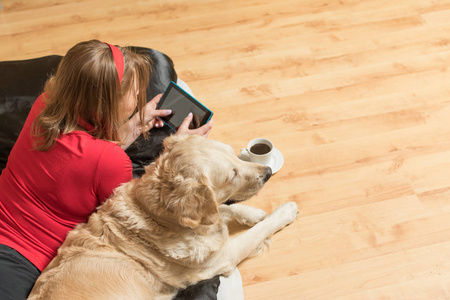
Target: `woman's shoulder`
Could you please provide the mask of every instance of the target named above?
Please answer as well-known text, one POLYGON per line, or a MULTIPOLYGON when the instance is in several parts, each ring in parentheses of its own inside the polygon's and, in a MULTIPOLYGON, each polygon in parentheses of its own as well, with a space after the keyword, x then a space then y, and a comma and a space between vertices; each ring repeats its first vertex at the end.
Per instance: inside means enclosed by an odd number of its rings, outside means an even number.
POLYGON ((59 137, 56 142, 56 148, 60 148, 70 152, 75 156, 90 157, 94 159, 98 159, 100 157, 105 157, 113 159, 128 159, 128 156, 125 152, 117 143, 109 141, 96 138, 84 131, 75 130, 71 132, 64 134, 59 137))
POLYGON ((57 141, 56 149, 64 152, 68 151, 75 161, 79 161, 85 168, 93 168, 102 173, 115 172, 130 172, 131 168, 131 160, 122 148, 116 143, 96 138, 83 131, 73 131, 60 137, 57 141))
POLYGON ((112 151, 125 154, 125 152, 120 146, 117 142, 110 141, 97 138, 85 131, 79 130, 75 130, 65 134, 60 137, 60 139, 67 139, 78 144, 79 143, 79 147, 85 147, 94 152, 112 151))

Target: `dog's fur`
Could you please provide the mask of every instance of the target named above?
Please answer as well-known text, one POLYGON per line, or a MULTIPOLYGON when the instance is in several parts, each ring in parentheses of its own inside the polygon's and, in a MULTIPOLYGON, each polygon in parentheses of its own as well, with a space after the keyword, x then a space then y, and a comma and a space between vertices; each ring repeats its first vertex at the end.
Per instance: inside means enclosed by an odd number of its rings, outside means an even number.
POLYGON ((165 140, 165 150, 157 160, 147 167, 144 175, 118 187, 110 198, 91 216, 86 224, 79 225, 69 233, 57 255, 39 277, 28 299, 171 299, 179 289, 219 274, 230 275, 239 262, 255 253, 261 245, 277 231, 294 221, 297 215, 297 206, 293 202, 284 204, 264 220, 265 211, 240 204, 220 205, 231 199, 238 202, 250 198, 260 190, 271 175, 270 168, 238 159, 231 147, 216 141, 196 136, 183 136, 173 135, 165 140), (227 222, 233 219, 254 227, 234 239, 228 238, 227 222))

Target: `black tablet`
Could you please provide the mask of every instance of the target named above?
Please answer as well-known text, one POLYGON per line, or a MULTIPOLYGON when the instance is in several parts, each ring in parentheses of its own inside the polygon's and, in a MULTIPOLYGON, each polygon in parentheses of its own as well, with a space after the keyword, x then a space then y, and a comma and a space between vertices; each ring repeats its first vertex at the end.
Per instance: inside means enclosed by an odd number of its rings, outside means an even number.
POLYGON ((210 110, 203 105, 174 82, 171 82, 165 91, 158 104, 157 105, 156 109, 172 109, 172 114, 159 118, 173 130, 177 131, 179 127, 191 111, 193 114, 193 119, 189 127, 191 129, 197 128, 207 123, 211 118, 213 114, 210 110))

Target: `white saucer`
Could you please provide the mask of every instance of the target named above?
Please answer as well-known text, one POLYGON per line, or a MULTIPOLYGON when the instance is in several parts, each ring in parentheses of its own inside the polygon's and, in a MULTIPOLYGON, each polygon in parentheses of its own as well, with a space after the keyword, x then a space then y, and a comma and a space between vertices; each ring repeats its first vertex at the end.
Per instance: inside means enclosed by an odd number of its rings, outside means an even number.
MULTIPOLYGON (((271 159, 268 165, 272 170, 272 174, 274 174, 280 170, 284 163, 284 158, 282 154, 277 148, 273 148, 273 153, 271 157, 271 159)), ((248 154, 244 151, 239 154, 239 158, 245 161, 249 161, 249 159, 248 154)))

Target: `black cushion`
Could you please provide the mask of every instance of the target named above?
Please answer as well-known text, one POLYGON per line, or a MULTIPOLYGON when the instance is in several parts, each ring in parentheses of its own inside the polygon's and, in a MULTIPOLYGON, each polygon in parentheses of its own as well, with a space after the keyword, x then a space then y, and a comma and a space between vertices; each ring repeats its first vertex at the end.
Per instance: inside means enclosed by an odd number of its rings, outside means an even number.
POLYGON ((17 61, 8 61, 0 62, 0 170, 5 168, 8 156, 22 128, 31 107, 36 99, 40 94, 49 75, 53 73, 62 57, 60 56, 47 56, 41 58, 17 61))
POLYGON ((190 286, 185 289, 180 291, 173 300, 206 300, 217 299, 217 294, 220 283, 219 275, 215 277, 207 280, 205 280, 200 282, 194 285, 190 286))

